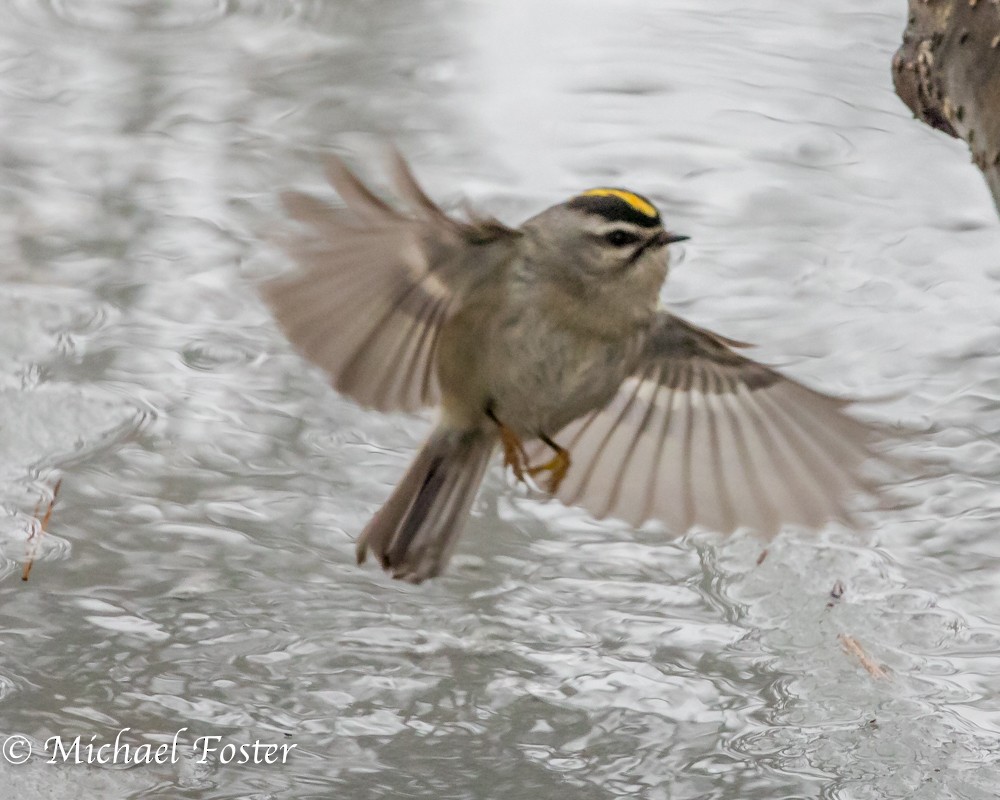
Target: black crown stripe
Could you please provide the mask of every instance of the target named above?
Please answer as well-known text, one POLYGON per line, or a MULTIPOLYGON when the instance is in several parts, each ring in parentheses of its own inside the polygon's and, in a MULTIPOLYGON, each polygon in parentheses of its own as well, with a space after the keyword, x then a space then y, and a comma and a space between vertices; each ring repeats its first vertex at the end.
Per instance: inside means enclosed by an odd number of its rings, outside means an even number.
POLYGON ((649 201, 640 195, 624 190, 592 190, 592 193, 585 193, 571 199, 567 205, 571 208, 600 216, 611 222, 627 222, 643 227, 658 227, 661 223, 660 215, 649 201), (647 210, 653 211, 651 216, 647 210))

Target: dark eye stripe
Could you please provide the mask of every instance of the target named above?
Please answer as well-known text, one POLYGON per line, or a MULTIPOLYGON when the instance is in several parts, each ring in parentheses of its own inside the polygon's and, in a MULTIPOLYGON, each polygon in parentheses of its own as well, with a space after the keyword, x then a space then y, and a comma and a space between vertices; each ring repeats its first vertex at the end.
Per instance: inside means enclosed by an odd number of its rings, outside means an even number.
POLYGON ((614 247, 621 247, 637 243, 641 241, 641 237, 634 233, 623 229, 614 229, 602 235, 603 240, 614 247))

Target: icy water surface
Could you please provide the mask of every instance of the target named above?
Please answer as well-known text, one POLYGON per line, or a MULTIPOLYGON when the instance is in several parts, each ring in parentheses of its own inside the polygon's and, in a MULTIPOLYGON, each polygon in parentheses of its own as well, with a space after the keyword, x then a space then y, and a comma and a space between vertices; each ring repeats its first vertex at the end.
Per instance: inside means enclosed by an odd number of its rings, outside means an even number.
POLYGON ((914 122, 890 89, 889 64, 905 20, 905 0, 570 2, 195 0, 8 0, 0 11, 0 460, 0 739, 22 734, 37 752, 51 735, 161 744, 183 729, 177 762, 123 769, 0 761, 3 797, 38 798, 649 798, 653 800, 813 798, 993 798, 1000 783, 1000 326, 1000 224, 963 146, 914 122), (529 500, 493 470, 447 577, 420 587, 402 586, 353 563, 353 540, 428 429, 426 418, 369 414, 337 396, 285 343, 248 285, 283 264, 264 240, 280 223, 275 193, 286 186, 318 188, 321 153, 347 152, 374 178, 380 144, 391 139, 407 153, 435 196, 453 206, 463 197, 513 223, 592 184, 626 184, 655 198, 675 230, 691 235, 664 298, 695 321, 761 345, 758 355, 831 392, 895 396, 867 413, 924 432, 910 448, 935 463, 899 489, 904 509, 870 514, 862 538, 831 529, 814 539, 789 531, 769 546, 745 537, 724 543, 704 531, 679 542, 529 500), (296 746, 284 765, 199 764, 189 744, 202 735, 296 746), (48 533, 28 543, 33 512, 63 478, 48 533), (37 548, 29 582, 19 580, 29 549, 37 548))

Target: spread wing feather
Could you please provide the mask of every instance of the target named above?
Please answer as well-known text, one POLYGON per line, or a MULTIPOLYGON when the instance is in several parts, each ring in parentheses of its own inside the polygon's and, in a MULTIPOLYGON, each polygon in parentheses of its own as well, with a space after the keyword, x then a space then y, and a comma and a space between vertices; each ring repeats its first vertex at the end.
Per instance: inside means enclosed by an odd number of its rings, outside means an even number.
MULTIPOLYGON (((787 523, 816 527, 833 518, 849 522, 848 496, 871 489, 860 475, 862 464, 871 457, 869 429, 845 413, 846 402, 814 391, 734 351, 741 344, 695 326, 661 310, 632 373, 606 407, 570 424, 554 438, 571 452, 571 466, 556 496, 565 503, 582 505, 598 517, 615 516, 636 525, 655 518, 680 534, 695 524, 726 533, 745 526, 771 536, 787 523)), ((532 442, 528 454, 537 459, 545 453, 544 445, 532 442)))

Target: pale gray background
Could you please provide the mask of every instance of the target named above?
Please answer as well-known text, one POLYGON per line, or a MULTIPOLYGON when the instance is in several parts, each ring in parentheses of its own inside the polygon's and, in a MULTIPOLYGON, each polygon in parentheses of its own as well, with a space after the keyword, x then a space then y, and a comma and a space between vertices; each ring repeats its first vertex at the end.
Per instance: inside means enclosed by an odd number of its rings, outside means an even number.
POLYGON ((4 795, 34 798, 649 798, 653 800, 816 798, 992 798, 1000 781, 1000 512, 1000 301, 1000 224, 965 147, 913 121, 891 90, 889 64, 905 20, 905 0, 608 1, 8 0, 0 11, 0 496, 0 734, 112 736, 130 726, 134 742, 167 740, 176 729, 299 745, 286 767, 165 766, 118 770, 0 763, 4 795), (899 395, 868 414, 924 431, 908 449, 937 463, 898 489, 904 510, 866 516, 867 534, 782 535, 759 567, 760 541, 698 534, 679 542, 529 500, 493 469, 448 576, 415 589, 353 565, 353 540, 425 433, 427 419, 369 414, 340 398, 287 347, 248 285, 283 262, 261 239, 280 223, 275 195, 283 186, 318 187, 321 151, 349 152, 376 178, 378 143, 391 139, 405 151, 435 196, 452 205, 463 197, 513 223, 592 184, 625 184, 656 199, 673 229, 692 235, 664 296, 671 307, 726 334, 760 343, 759 355, 832 392, 899 395), (29 583, 19 580, 34 503, 61 474, 64 486, 29 583), (837 642, 852 634, 891 675, 874 681, 837 642), (847 593, 828 609, 829 590, 840 579, 847 593))

